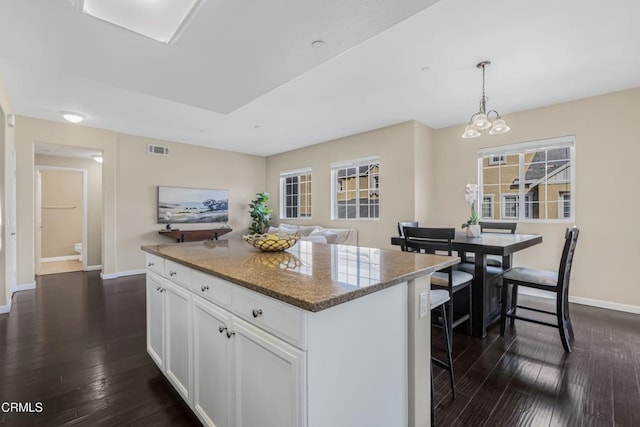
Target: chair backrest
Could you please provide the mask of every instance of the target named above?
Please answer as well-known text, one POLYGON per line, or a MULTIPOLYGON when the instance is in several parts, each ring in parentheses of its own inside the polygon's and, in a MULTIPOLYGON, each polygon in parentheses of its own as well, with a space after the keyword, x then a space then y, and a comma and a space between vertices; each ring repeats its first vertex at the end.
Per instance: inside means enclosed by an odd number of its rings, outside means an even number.
POLYGON ((569 284, 573 258, 579 233, 579 229, 576 227, 571 228, 567 228, 565 234, 565 242, 560 263, 558 274, 558 292, 567 295, 568 293, 569 284))
POLYGON ((455 228, 436 228, 414 227, 404 227, 404 232, 405 244, 407 248, 411 248, 417 251, 428 253, 444 252, 451 256, 452 252, 452 241, 455 237, 455 228))
POLYGON ((500 232, 505 233, 514 234, 517 226, 517 222, 492 222, 480 221, 479 223, 482 232, 488 231, 489 232, 500 232))
POLYGON ((398 232, 400 237, 404 237, 404 230, 403 232, 404 227, 418 227, 419 225, 418 221, 409 221, 407 222, 398 222, 398 232))

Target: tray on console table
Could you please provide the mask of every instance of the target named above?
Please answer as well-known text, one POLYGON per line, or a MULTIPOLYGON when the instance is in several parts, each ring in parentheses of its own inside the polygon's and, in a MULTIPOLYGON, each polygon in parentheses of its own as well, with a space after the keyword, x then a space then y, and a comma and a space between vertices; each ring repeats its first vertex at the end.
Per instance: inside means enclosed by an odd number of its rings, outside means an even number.
POLYGON ((185 230, 160 230, 159 234, 176 239, 177 243, 207 240, 218 240, 218 237, 233 231, 231 228, 217 228, 215 229, 207 229, 185 230))

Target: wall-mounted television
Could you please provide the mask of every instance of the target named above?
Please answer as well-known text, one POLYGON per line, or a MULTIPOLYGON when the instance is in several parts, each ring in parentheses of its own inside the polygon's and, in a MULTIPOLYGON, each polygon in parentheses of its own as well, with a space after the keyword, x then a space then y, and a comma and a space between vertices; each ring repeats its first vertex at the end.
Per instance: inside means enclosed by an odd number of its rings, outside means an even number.
POLYGON ((158 186, 158 223, 163 224, 209 223, 228 222, 228 190, 186 188, 178 187, 158 186))

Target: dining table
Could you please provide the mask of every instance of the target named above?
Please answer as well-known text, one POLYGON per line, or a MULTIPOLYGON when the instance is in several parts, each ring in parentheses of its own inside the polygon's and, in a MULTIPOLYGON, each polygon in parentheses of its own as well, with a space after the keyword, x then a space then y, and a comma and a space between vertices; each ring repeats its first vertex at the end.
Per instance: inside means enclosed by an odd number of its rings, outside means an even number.
MULTIPOLYGON (((457 251, 462 263, 466 262, 467 254, 474 253, 474 277, 472 285, 472 325, 471 332, 473 336, 484 338, 487 334, 488 327, 500 319, 501 303, 500 281, 487 270, 487 255, 496 255, 502 257, 502 269, 506 270, 512 267, 512 257, 514 253, 536 245, 542 243, 542 236, 534 234, 515 234, 482 232, 478 237, 470 237, 463 231, 457 231, 452 242, 452 249, 457 251)), ((404 247, 406 242, 403 236, 391 237, 391 244, 404 247)))

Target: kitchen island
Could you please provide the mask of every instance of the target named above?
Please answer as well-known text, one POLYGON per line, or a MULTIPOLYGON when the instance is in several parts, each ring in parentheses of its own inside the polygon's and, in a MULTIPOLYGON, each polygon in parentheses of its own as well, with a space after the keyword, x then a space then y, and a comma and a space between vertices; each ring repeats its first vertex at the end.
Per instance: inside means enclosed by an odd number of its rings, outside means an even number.
POLYGON ((285 252, 263 253, 237 240, 146 246, 142 248, 147 254, 147 345, 149 354, 204 425, 225 426, 321 427, 326 426, 426 426, 430 424, 429 401, 430 332, 428 291, 431 272, 460 262, 457 258, 342 245, 300 242, 285 252))

